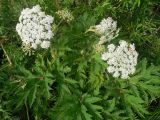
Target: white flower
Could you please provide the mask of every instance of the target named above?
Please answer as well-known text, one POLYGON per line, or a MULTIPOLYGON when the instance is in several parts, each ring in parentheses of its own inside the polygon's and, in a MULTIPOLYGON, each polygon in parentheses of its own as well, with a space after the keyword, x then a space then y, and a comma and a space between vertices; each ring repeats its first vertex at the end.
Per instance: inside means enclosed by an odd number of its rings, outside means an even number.
POLYGON ((120 45, 116 47, 114 44, 112 44, 108 45, 108 52, 103 53, 102 56, 102 60, 107 61, 108 65, 107 71, 113 75, 113 77, 121 77, 123 79, 128 79, 130 74, 134 74, 135 70, 136 71, 135 67, 137 64, 138 53, 137 53, 135 49, 135 45, 133 44, 129 44, 125 41, 120 41, 119 43, 120 45))
POLYGON ((108 50, 109 52, 113 52, 115 49, 116 48, 114 44, 110 44, 109 46, 108 44, 108 50))
POLYGON ((102 60, 106 61, 109 57, 108 53, 103 53, 101 59, 102 57, 102 60))
POLYGON ((34 43, 33 42, 31 47, 35 49, 37 49, 37 44, 34 43))
POLYGON ((103 19, 100 23, 100 24, 95 26, 96 28, 97 33, 101 35, 103 35, 108 32, 115 31, 117 28, 117 22, 115 21, 110 17, 106 18, 108 19, 103 19))
POLYGON ((53 23, 53 17, 48 15, 45 15, 45 13, 41 11, 41 7, 38 5, 34 6, 32 7, 34 8, 27 8, 23 10, 22 10, 21 14, 19 18, 19 22, 16 27, 16 31, 17 31, 19 35, 22 40, 22 44, 25 45, 29 46, 34 49, 37 49, 38 47, 39 46, 46 49, 47 48, 49 47, 50 43, 49 41, 53 36, 51 24, 53 23))
POLYGON ((109 42, 113 39, 117 37, 119 35, 118 32, 119 34, 119 29, 117 29, 117 21, 115 21, 110 17, 106 18, 108 19, 103 19, 100 23, 100 24, 93 26, 90 27, 88 31, 92 31, 101 36, 100 39, 99 43, 97 44, 103 44, 107 42, 109 42))
POLYGON ((109 73, 113 73, 115 68, 113 66, 109 66, 108 68, 107 66, 107 69, 109 73))
POLYGON ((121 74, 117 71, 113 73, 113 77, 118 78, 120 75, 121 74))
POLYGON ((41 12, 41 7, 38 5, 35 6, 34 5, 32 9, 33 13, 37 13, 41 12))
POLYGON ((98 44, 101 45, 105 43, 106 41, 107 40, 105 35, 104 35, 100 37, 100 40, 98 44))
POLYGON ((72 14, 66 9, 62 10, 58 10, 56 13, 59 17, 60 18, 68 22, 72 21, 74 18, 72 14))
POLYGON ((50 41, 44 41, 41 43, 41 47, 45 49, 49 48, 50 44, 50 41))

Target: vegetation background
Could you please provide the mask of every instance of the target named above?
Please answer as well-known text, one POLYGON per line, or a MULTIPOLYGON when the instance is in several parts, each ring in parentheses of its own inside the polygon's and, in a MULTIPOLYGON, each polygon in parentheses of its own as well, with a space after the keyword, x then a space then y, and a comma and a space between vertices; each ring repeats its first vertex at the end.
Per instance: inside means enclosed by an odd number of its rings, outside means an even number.
POLYGON ((160 120, 160 66, 160 0, 0 0, 0 84, 0 120, 126 120, 160 120), (139 77, 138 75, 134 77, 128 82, 121 80, 113 80, 110 75, 107 77, 103 74, 107 65, 102 61, 97 53, 93 49, 94 44, 99 40, 98 36, 91 33, 84 33, 89 27, 99 23, 102 19, 110 16, 117 21, 119 29, 121 28, 119 37, 112 42, 117 43, 119 38, 135 43, 139 56, 139 63, 137 72, 141 71, 139 77), (42 50, 36 51, 34 55, 29 56, 24 54, 21 47, 21 41, 15 29, 21 10, 27 7, 31 8, 33 6, 39 4, 46 13, 55 17, 54 23, 58 24, 60 20, 55 14, 56 11, 66 8, 72 12, 75 19, 70 23, 62 22, 52 41, 52 46, 47 50, 42 50))

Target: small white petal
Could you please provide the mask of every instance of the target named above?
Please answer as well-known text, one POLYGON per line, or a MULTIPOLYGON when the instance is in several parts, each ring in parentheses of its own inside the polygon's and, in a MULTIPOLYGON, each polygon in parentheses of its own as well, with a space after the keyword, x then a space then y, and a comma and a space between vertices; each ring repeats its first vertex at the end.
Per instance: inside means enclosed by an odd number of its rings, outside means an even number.
POLYGON ((49 48, 50 44, 50 42, 48 41, 44 41, 41 43, 41 47, 45 49, 49 48))

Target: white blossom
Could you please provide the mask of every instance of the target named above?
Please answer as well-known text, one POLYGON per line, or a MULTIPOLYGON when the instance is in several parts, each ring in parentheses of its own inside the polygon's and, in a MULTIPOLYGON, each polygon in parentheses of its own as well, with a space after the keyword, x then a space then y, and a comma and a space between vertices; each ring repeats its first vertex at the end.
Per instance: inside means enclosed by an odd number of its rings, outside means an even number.
POLYGON ((108 45, 108 51, 102 54, 102 60, 107 61, 108 66, 107 71, 113 75, 113 77, 118 78, 116 77, 121 77, 123 79, 128 79, 130 74, 134 74, 136 70, 136 69, 138 54, 135 49, 135 45, 134 44, 130 44, 123 40, 119 42, 119 46, 116 46, 113 44, 108 45))
POLYGON ((100 35, 101 35, 101 37, 99 43, 99 44, 103 44, 110 41, 116 37, 118 36, 119 30, 118 28, 117 30, 117 21, 115 21, 110 17, 106 18, 108 19, 104 19, 99 23, 101 24, 96 25, 95 28, 95 32, 100 35))
POLYGON ((59 17, 60 18, 68 22, 72 21, 74 18, 72 14, 66 9, 62 10, 58 10, 56 13, 59 17))
POLYGON ((25 45, 29 46, 34 49, 37 49, 39 46, 46 49, 47 48, 49 47, 50 43, 50 41, 49 41, 53 36, 51 24, 52 24, 54 19, 53 18, 52 16, 46 15, 45 14, 42 10, 41 12, 41 7, 38 5, 34 6, 32 6, 34 7, 30 9, 30 8, 23 9, 19 18, 19 22, 16 26, 16 30, 21 38, 23 46, 25 45))
POLYGON ((101 36, 100 39, 99 43, 97 44, 103 44, 107 42, 109 42, 113 39, 117 37, 119 35, 118 32, 119 34, 119 29, 117 27, 117 21, 115 21, 110 17, 106 18, 108 19, 103 19, 98 25, 92 26, 90 27, 88 31, 92 31, 101 36))
POLYGON ((46 49, 50 46, 50 42, 48 41, 44 41, 41 43, 41 47, 45 49, 46 49))
POLYGON ((100 42, 99 40, 98 44, 101 45, 106 42, 106 37, 107 36, 103 35, 100 37, 100 42))
POLYGON ((115 31, 117 28, 117 21, 115 21, 110 17, 106 18, 108 19, 104 19, 100 22, 101 23, 95 26, 95 27, 98 34, 103 35, 108 32, 115 31))
POLYGON ((109 46, 108 44, 108 50, 109 52, 113 52, 115 50, 116 46, 114 44, 110 44, 109 46))

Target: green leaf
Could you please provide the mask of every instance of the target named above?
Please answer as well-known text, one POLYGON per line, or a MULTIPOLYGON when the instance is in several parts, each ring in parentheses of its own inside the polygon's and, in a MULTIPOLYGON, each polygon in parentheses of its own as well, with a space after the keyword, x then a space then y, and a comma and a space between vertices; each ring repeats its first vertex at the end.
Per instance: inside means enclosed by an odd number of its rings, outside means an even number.
POLYGON ((44 82, 45 90, 47 99, 49 99, 51 95, 50 93, 50 89, 51 89, 49 85, 49 81, 51 80, 45 79, 44 82))
POLYGON ((21 107, 23 105, 24 105, 27 100, 27 98, 29 94, 30 91, 26 91, 26 92, 22 94, 22 93, 18 96, 16 108, 14 109, 17 109, 21 107))
POLYGON ((115 98, 111 99, 113 100, 109 100, 107 101, 109 105, 109 108, 107 109, 110 113, 111 112, 114 110, 116 102, 115 104, 115 98))
POLYGON ((87 102, 91 104, 94 103, 101 101, 102 99, 98 97, 88 97, 84 100, 87 102))
POLYGON ((30 104, 30 108, 31 108, 36 98, 37 90, 37 85, 34 85, 34 88, 32 89, 30 93, 32 95, 29 96, 31 100, 29 106, 30 104), (32 90, 33 90, 33 91, 32 92, 32 90))
POLYGON ((85 116, 85 120, 93 120, 91 118, 92 116, 88 113, 87 112, 87 108, 83 105, 81 105, 81 113, 82 111, 84 118, 85 116))
POLYGON ((77 81, 70 78, 65 78, 65 82, 71 84, 77 84, 78 82, 77 81))
POLYGON ((125 95, 125 99, 129 106, 131 106, 132 109, 138 114, 142 117, 144 117, 143 113, 144 114, 148 114, 148 111, 146 109, 144 104, 146 103, 139 97, 138 97, 131 95, 125 95))

